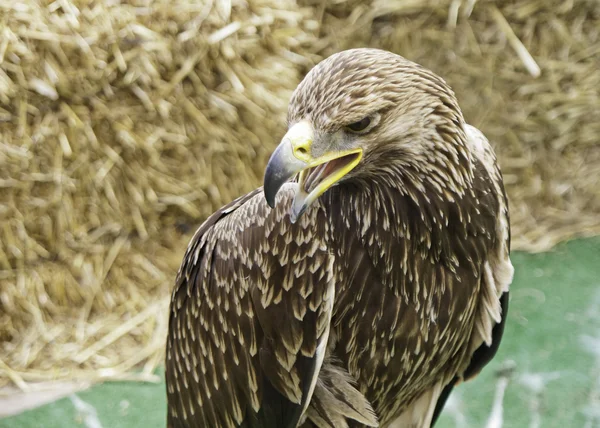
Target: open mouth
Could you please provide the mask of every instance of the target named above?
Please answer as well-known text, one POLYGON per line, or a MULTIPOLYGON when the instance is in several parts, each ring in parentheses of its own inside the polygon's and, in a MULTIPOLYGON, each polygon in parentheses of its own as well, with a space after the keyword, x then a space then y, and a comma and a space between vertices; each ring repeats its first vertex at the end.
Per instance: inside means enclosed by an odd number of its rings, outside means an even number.
POLYGON ((310 168, 305 169, 299 174, 298 181, 300 186, 303 191, 309 194, 322 184, 331 181, 327 186, 328 187, 334 184, 357 165, 361 157, 361 152, 354 152, 325 162, 310 168))

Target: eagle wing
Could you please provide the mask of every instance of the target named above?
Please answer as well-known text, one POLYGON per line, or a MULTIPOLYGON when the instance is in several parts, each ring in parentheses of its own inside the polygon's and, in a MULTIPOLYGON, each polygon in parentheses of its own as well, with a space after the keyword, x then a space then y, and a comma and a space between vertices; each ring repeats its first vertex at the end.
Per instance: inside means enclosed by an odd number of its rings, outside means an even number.
POLYGON ((477 315, 475 330, 470 342, 470 353, 471 357, 463 371, 456 376, 442 391, 436 405, 431 426, 434 425, 455 385, 461 380, 467 380, 477 376, 482 369, 493 359, 499 347, 503 334, 509 303, 509 287, 512 281, 514 269, 510 260, 510 220, 508 206, 508 200, 504 189, 502 175, 492 147, 483 133, 473 126, 466 124, 465 130, 469 147, 476 159, 476 163, 481 167, 480 174, 492 183, 488 187, 496 198, 497 207, 495 231, 496 237, 496 246, 489 253, 484 263, 481 290, 481 298, 477 315))
POLYGON ((334 256, 327 249, 329 230, 321 208, 310 209, 294 226, 286 217, 293 190, 290 185, 282 189, 275 209, 268 208, 262 195, 262 189, 257 189, 215 212, 197 231, 188 248, 178 275, 172 297, 166 363, 169 426, 232 427, 295 427, 305 411, 312 396, 323 361, 328 336, 335 291, 333 273, 334 256))

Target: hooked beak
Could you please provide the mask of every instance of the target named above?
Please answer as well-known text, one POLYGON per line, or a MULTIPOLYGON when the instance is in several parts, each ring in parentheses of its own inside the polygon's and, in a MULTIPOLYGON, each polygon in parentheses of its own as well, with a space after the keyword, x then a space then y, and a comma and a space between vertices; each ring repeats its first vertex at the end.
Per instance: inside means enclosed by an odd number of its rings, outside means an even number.
POLYGON ((282 140, 272 155, 267 165, 264 180, 264 192, 266 200, 270 207, 274 208, 276 195, 285 182, 298 174, 299 189, 294 198, 290 212, 290 218, 293 224, 311 204, 327 190, 342 179, 347 174, 359 163, 362 157, 362 149, 358 148, 350 150, 328 152, 314 159, 311 154, 314 135, 312 125, 306 121, 301 121, 291 127, 282 140))

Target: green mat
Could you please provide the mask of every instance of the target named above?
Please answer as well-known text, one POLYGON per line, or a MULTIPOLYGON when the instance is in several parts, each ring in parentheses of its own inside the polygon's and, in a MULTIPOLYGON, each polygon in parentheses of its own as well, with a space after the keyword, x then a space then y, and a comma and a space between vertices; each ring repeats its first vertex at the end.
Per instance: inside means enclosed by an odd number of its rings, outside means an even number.
MULTIPOLYGON (((511 295, 510 314, 503 343, 497 357, 476 380, 459 386, 436 428, 471 427, 503 428, 518 427, 570 428, 579 427, 591 428, 600 427, 600 238, 565 243, 550 253, 534 255, 514 252, 513 257, 516 273, 511 295)), ((165 423, 165 384, 107 383, 20 415, 0 420, 0 428, 59 427, 63 428, 76 427, 163 427, 165 423)))

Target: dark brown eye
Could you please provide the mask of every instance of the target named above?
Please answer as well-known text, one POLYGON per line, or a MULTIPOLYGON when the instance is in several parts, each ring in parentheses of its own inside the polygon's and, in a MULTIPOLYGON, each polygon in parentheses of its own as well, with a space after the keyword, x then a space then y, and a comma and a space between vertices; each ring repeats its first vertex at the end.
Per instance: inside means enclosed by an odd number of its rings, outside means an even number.
POLYGON ((347 129, 348 129, 353 132, 360 132, 365 130, 371 123, 371 118, 367 117, 366 117, 361 120, 357 122, 347 125, 347 129))

